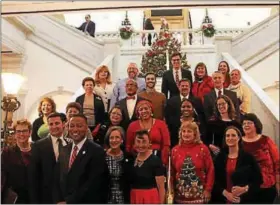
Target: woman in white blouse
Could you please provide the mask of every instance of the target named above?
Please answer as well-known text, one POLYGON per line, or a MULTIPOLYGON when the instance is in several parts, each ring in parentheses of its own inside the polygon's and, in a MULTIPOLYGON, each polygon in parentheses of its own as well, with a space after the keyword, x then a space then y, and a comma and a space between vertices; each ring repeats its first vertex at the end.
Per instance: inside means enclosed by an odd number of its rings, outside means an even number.
POLYGON ((102 98, 104 105, 105 109, 105 113, 107 113, 109 112, 110 102, 113 91, 114 86, 111 79, 111 74, 108 67, 105 65, 103 65, 98 68, 97 69, 95 76, 95 79, 96 85, 94 88, 94 92, 102 98))
POLYGON ((237 69, 233 69, 230 74, 231 83, 228 88, 230 90, 236 92, 238 98, 240 103, 240 111, 242 115, 243 115, 250 112, 251 99, 251 95, 250 91, 246 85, 243 85, 245 84, 241 82, 241 72, 237 69))

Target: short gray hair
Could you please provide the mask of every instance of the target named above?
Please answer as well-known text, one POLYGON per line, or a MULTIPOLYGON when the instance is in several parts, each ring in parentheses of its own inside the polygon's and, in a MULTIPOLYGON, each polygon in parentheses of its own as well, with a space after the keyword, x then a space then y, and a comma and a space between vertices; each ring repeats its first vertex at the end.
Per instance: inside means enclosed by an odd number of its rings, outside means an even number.
POLYGON ((125 133, 123 128, 119 126, 113 126, 109 128, 105 135, 105 143, 107 146, 111 146, 109 144, 109 138, 112 132, 115 131, 119 131, 119 132, 121 135, 123 141, 124 141, 125 133))

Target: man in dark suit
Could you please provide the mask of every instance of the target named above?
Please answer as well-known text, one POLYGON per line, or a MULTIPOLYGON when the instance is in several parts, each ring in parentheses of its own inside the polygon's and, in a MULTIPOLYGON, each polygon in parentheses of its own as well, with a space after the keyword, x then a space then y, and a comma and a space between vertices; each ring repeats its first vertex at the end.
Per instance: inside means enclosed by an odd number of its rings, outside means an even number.
POLYGON ((223 86, 224 81, 224 77, 222 73, 218 71, 215 71, 212 75, 213 82, 214 84, 214 88, 211 92, 204 96, 204 110, 207 122, 213 115, 214 108, 215 106, 215 102, 218 96, 223 95, 225 95, 229 97, 232 101, 234 105, 238 119, 240 116, 240 112, 238 99, 236 93, 232 91, 224 89, 223 86))
POLYGON ((190 71, 185 69, 181 68, 181 54, 179 53, 173 53, 171 57, 171 61, 173 68, 172 70, 165 71, 163 75, 162 81, 162 85, 161 89, 162 93, 164 93, 167 99, 168 99, 174 96, 179 95, 179 91, 178 87, 179 85, 179 81, 183 78, 188 78, 192 85, 192 75, 190 71), (169 97, 168 95, 169 92, 169 97))
POLYGON ((122 123, 124 130, 128 130, 127 129, 129 125, 132 121, 138 120, 137 115, 136 117, 135 109, 138 102, 146 99, 137 95, 138 86, 136 81, 132 79, 128 79, 126 82, 126 86, 125 86, 127 97, 117 102, 116 104, 120 106, 122 111, 124 114, 122 123))
POLYGON ((187 79, 182 79, 180 80, 179 85, 179 90, 180 92, 178 96, 174 96, 171 98, 167 100, 167 103, 165 109, 165 117, 171 136, 171 147, 173 147, 178 144, 178 132, 181 122, 180 123, 181 113, 181 105, 183 100, 186 99, 190 100, 194 108, 195 113, 201 122, 201 123, 205 123, 204 122, 205 117, 202 103, 198 97, 192 96, 190 91, 191 89, 191 82, 187 79))
POLYGON ((59 155, 60 151, 62 147, 67 145, 67 141, 63 137, 64 126, 63 117, 60 113, 53 113, 48 116, 48 122, 49 130, 50 134, 45 138, 38 141, 33 145, 32 150, 32 155, 30 165, 29 175, 30 191, 30 199, 32 204, 49 204, 53 203, 52 196, 53 185, 54 179, 54 168, 59 155))
POLYGON ((86 138, 87 128, 87 118, 82 114, 77 114, 72 116, 69 122, 69 136, 73 139, 73 143, 69 144, 61 150, 61 153, 56 167, 55 178, 56 183, 54 187, 53 196, 55 203, 78 204, 102 204, 106 203, 108 182, 108 171, 105 159, 105 153, 102 147, 86 138))
POLYGON ((91 16, 89 14, 85 16, 85 18, 86 22, 85 22, 79 27, 76 28, 86 33, 87 34, 92 35, 90 36, 95 37, 95 24, 92 20, 91 22, 91 16))

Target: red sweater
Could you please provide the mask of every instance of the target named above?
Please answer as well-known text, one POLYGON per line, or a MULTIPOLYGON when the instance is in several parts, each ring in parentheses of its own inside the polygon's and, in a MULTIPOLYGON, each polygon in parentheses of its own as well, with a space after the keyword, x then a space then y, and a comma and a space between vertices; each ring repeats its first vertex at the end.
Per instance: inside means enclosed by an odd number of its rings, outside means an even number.
POLYGON ((172 150, 171 158, 172 164, 172 177, 175 181, 174 182, 175 201, 178 203, 204 203, 202 197, 203 191, 206 190, 211 193, 214 182, 214 167, 212 159, 209 151, 206 145, 202 144, 191 144, 189 145, 185 144, 175 146, 172 150), (196 181, 199 180, 199 183, 196 181))
POLYGON ((260 167, 263 178, 263 183, 260 188, 268 188, 272 186, 276 183, 276 175, 280 175, 280 166, 279 151, 276 145, 269 137, 262 135, 260 139, 254 142, 248 142, 242 141, 244 150, 254 156, 260 167))
MULTIPOLYGON (((168 165, 168 156, 170 148, 170 136, 168 128, 165 122, 161 120, 155 119, 155 121, 152 127, 149 132, 152 146, 152 149, 161 151, 161 158, 164 165, 168 165)), ((131 122, 127 130, 126 141, 126 151, 131 153, 131 152, 135 151, 133 147, 136 131, 142 129, 140 125, 140 121, 138 119, 137 121, 131 122)))
POLYGON ((203 81, 199 83, 198 81, 193 82, 192 87, 192 94, 196 97, 200 98, 203 103, 204 101, 204 95, 208 94, 214 87, 212 79, 213 78, 209 76, 205 76, 203 79, 203 81))

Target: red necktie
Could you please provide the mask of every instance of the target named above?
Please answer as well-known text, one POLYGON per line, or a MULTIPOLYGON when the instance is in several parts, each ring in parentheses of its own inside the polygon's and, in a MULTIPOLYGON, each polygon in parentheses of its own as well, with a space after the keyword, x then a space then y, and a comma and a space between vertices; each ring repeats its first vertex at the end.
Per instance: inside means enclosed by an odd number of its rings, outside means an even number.
POLYGON ((179 87, 179 77, 178 70, 176 70, 175 75, 175 79, 177 87, 179 87))
POLYGON ((75 160, 77 155, 78 147, 75 145, 73 149, 73 150, 69 163, 69 169, 70 169, 72 165, 75 160))
POLYGON ((222 94, 222 91, 220 89, 218 92, 218 96, 219 98, 222 94))
POLYGON ((127 96, 127 100, 131 100, 129 99, 135 100, 135 96, 127 96))

